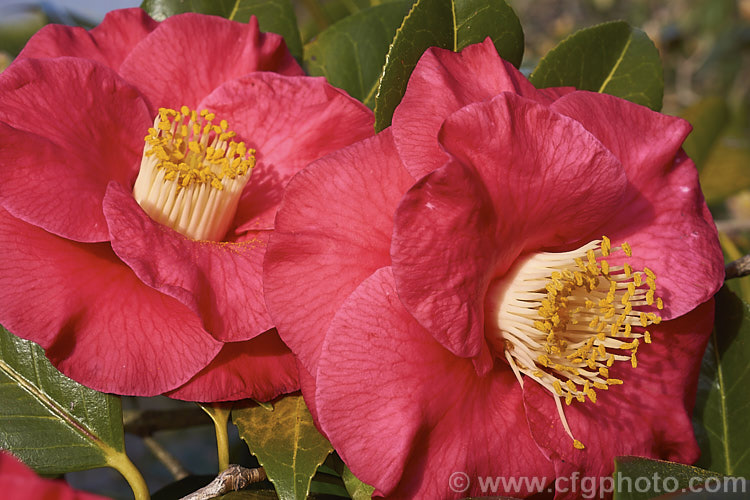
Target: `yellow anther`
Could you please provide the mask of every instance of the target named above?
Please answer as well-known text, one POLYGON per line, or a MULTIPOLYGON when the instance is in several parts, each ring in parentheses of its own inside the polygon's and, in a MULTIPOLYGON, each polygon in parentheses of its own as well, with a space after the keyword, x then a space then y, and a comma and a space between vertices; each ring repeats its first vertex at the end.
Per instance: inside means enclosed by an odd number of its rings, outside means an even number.
POLYGON ((664 306, 663 303, 662 299, 659 297, 656 298, 656 303, 657 309, 662 310, 664 306))
POLYGON ((610 239, 606 236, 602 236, 601 251, 603 256, 607 257, 610 253, 611 247, 611 243, 610 239))
POLYGON ((637 367, 637 363, 636 354, 634 351, 631 356, 631 365, 634 369, 635 368, 637 367))
POLYGON ((602 274, 607 275, 609 274, 609 263, 605 260, 601 260, 600 262, 602 274))
POLYGON ((559 380, 555 379, 553 382, 553 387, 557 395, 561 396, 563 395, 563 391, 560 383, 559 380))
POLYGON ((626 255, 626 256, 631 257, 632 255, 632 250, 630 246, 627 242, 624 242, 620 245, 623 251, 626 255))
POLYGON ((655 280, 656 278, 656 276, 654 272, 647 267, 644 267, 643 270, 648 277, 655 280))
POLYGON ((593 403, 596 403, 597 397, 596 398, 596 393, 593 389, 589 389, 586 393, 586 394, 593 403))
POLYGON ((610 354, 606 362, 606 364, 608 368, 612 366, 614 364, 615 358, 614 360, 614 355, 610 354))
POLYGON ((623 381, 620 379, 608 378, 606 381, 608 385, 619 385, 623 384, 623 381))
POLYGON ((580 450, 586 449, 583 443, 576 439, 574 439, 573 442, 574 448, 580 450))
POLYGON ((568 389, 572 392, 577 392, 577 390, 576 386, 572 381, 568 379, 566 382, 566 385, 568 389))
POLYGON ((629 337, 631 334, 632 329, 632 325, 626 322, 624 331, 623 333, 625 337, 629 337))
POLYGON ((634 273, 633 278, 634 285, 637 287, 639 287, 642 285, 642 281, 641 274, 639 273, 634 273))
POLYGON ((601 390, 608 390, 609 388, 606 384, 599 382, 593 382, 594 388, 601 390))
POLYGON ((648 321, 646 313, 640 312, 639 314, 641 326, 645 327, 648 325, 648 321))
POLYGON ((571 393, 567 393, 565 396, 565 401, 566 405, 570 405, 571 404, 573 399, 573 395, 571 393))
POLYGON ((644 342, 648 344, 652 343, 651 342, 651 337, 650 332, 646 330, 644 333, 644 342))
POLYGON ((591 250, 588 250, 586 256, 587 254, 588 263, 593 266, 596 266, 596 258, 595 253, 593 249, 589 249, 591 250))
POLYGON ((633 272, 632 268, 629 263, 624 263, 623 266, 626 277, 630 278, 633 272))
POLYGON ((189 115, 191 111, 189 107, 185 105, 182 105, 180 109, 181 113, 185 116, 189 115))
POLYGON ((603 367, 599 367, 599 372, 603 377, 607 378, 609 375, 608 369, 607 368, 602 366, 603 367))

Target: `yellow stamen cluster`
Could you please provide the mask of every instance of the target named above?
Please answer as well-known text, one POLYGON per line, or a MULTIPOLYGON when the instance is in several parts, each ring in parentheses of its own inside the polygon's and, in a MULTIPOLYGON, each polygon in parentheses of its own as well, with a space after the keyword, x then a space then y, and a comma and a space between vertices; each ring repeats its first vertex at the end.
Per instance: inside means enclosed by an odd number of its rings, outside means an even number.
POLYGON ((627 242, 614 249, 606 236, 571 252, 563 253, 541 253, 531 256, 492 287, 489 294, 491 311, 495 315, 498 337, 506 359, 522 385, 521 373, 533 379, 553 394, 564 426, 577 448, 582 450, 583 444, 572 436, 560 404, 561 399, 568 405, 575 400, 597 402, 597 390, 607 390, 610 386, 622 384, 622 380, 610 376, 609 371, 615 362, 628 360, 633 368, 637 367, 637 353, 641 343, 651 343, 651 334, 646 328, 662 321, 656 312, 664 307, 662 299, 656 296, 655 274, 648 267, 636 271, 625 259, 633 255, 627 242))
POLYGON ((255 164, 255 151, 246 147, 245 143, 232 140, 236 135, 224 120, 217 121, 215 115, 207 110, 197 112, 183 105, 180 111, 161 107, 152 127, 148 130, 139 175, 133 190, 136 200, 152 218, 192 238, 215 240, 223 237, 233 216, 242 191, 255 164))
POLYGON ((158 117, 145 139, 147 146, 143 156, 155 156, 158 160, 156 168, 165 170, 164 180, 169 181, 177 179, 177 186, 183 188, 193 183, 202 184, 206 183, 219 190, 225 189, 222 180, 245 176, 255 165, 254 150, 247 148, 244 142, 234 142, 235 132, 228 130, 228 123, 222 119, 218 125, 214 124, 215 115, 204 109, 198 113, 184 105, 179 112, 169 108, 160 108, 158 117))

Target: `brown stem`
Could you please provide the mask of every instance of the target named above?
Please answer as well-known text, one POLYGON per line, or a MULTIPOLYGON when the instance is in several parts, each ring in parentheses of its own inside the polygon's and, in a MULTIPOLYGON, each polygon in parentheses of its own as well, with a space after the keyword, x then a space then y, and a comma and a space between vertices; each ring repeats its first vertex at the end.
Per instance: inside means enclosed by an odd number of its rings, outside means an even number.
POLYGON ((262 467, 253 469, 246 468, 239 465, 232 464, 215 478, 210 484, 182 498, 181 500, 207 500, 234 491, 240 490, 252 483, 263 481, 266 477, 266 473, 262 467))
POLYGON ((748 275, 750 275, 750 255, 746 255, 726 265, 725 270, 726 275, 725 279, 729 279, 741 277, 748 275))

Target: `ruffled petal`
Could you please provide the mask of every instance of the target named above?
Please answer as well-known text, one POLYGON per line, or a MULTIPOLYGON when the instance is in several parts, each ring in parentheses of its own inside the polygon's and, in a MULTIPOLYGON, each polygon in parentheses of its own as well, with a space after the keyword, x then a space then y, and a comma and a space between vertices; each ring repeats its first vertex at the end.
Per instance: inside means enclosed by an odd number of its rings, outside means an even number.
POLYGON ((426 176, 407 193, 398 209, 391 255, 400 297, 411 314, 447 348, 461 357, 479 355, 484 345, 484 296, 491 278, 503 275, 522 252, 535 251, 556 245, 585 243, 593 238, 592 233, 614 210, 625 188, 626 180, 620 163, 590 134, 577 123, 527 99, 506 93, 488 101, 466 106, 449 117, 440 132, 441 143, 464 167, 448 164, 426 176))
POLYGON ((201 100, 224 82, 255 71, 271 71, 293 76, 305 74, 288 51, 282 37, 273 33, 260 33, 256 17, 252 17, 247 25, 214 16, 187 13, 166 18, 152 33, 133 49, 120 68, 120 73, 143 92, 154 107, 166 107, 178 110, 183 104, 194 109, 201 100))
POLYGON ((440 142, 449 153, 465 164, 473 166, 481 177, 495 205, 496 212, 503 222, 503 233, 498 236, 500 240, 512 239, 525 250, 533 250, 588 241, 602 223, 610 219, 612 212, 618 209, 627 184, 627 180, 621 163, 593 136, 578 123, 543 106, 513 94, 505 93, 489 101, 467 106, 449 117, 440 131, 440 142))
POLYGON ((240 202, 235 220, 237 234, 249 230, 272 229, 275 215, 286 185, 291 177, 314 160, 374 134, 372 113, 367 107, 350 97, 344 92, 329 85, 323 78, 291 77, 265 72, 257 72, 226 83, 201 102, 200 107, 209 109, 228 122, 230 126, 247 145, 255 149, 257 162, 240 202))
POLYGON ((28 467, 8 452, 0 449, 0 490, 7 499, 52 500, 106 500, 105 497, 75 490, 62 480, 45 479, 36 475, 32 469, 28 467))
POLYGON ((93 62, 71 57, 43 60, 29 59, 15 63, 4 72, 0 84, 0 169, 3 179, 0 189, 0 204, 16 217, 66 238, 84 242, 105 241, 108 237, 101 204, 108 181, 113 180, 129 185, 134 181, 143 148, 143 137, 152 120, 145 102, 136 89, 127 84, 111 70, 93 62))
POLYGON ((68 56, 94 60, 117 71, 123 61, 134 47, 159 25, 140 8, 116 10, 109 12, 98 26, 89 31, 82 28, 53 24, 45 25, 29 40, 17 59, 32 58, 50 58, 68 56))
POLYGON ((627 240, 634 249, 634 256, 627 261, 639 268, 647 266, 656 273, 658 294, 664 298, 665 308, 660 314, 666 319, 680 316, 712 297, 721 285, 724 277, 723 257, 718 242, 717 231, 703 199, 695 166, 679 149, 690 130, 689 124, 681 119, 661 114, 623 100, 599 94, 576 92, 557 101, 552 108, 579 121, 622 161, 628 177, 629 185, 619 210, 615 211, 602 230, 616 244, 627 240), (690 272, 675 272, 688 267, 690 272))
POLYGON ((112 183, 107 190, 103 205, 113 250, 135 273, 147 285, 180 301, 202 320, 204 326, 218 341, 233 342, 251 339, 272 328, 273 324, 267 312, 262 291, 262 266, 267 238, 267 232, 259 232, 247 241, 231 243, 192 240, 154 221, 140 208, 130 192, 117 183, 112 183))
MULTIPOLYGON (((509 477, 523 476, 552 478, 552 464, 544 458, 530 436, 521 404, 522 392, 509 368, 501 365, 485 377, 478 377, 471 362, 454 356, 443 348, 408 314, 399 301, 390 268, 381 268, 361 284, 340 308, 328 331, 318 367, 316 400, 320 422, 331 442, 357 477, 376 488, 376 493, 396 498, 461 498, 482 493, 479 478, 500 476, 509 477), (466 491, 451 490, 452 473, 466 473, 471 483, 466 491)), ((529 494, 522 490, 496 493, 529 494)))
POLYGON ((449 115, 468 104, 487 100, 503 92, 510 92, 544 102, 552 102, 552 97, 538 92, 512 64, 500 58, 492 42, 489 38, 482 43, 469 46, 459 53, 432 47, 422 55, 409 80, 405 94, 393 115, 393 132, 398 151, 409 171, 417 179, 445 163, 448 159, 437 142, 438 132, 443 122, 449 115))
POLYGON ((712 299, 681 318, 648 327, 654 343, 641 345, 638 351, 638 366, 634 370, 628 362, 616 362, 610 369, 610 377, 624 380, 622 385, 613 386, 607 391, 597 391, 597 402, 574 403, 563 408, 574 436, 587 447, 583 450, 574 449, 558 418, 553 399, 549 392, 532 382, 525 385, 524 402, 532 435, 552 460, 574 470, 585 471, 587 476, 611 476, 614 456, 633 455, 662 459, 682 463, 692 463, 698 458, 699 450, 694 437, 691 417, 695 399, 696 386, 702 357, 713 323, 714 304, 712 299))
POLYGON ((241 342, 226 343, 213 361, 183 386, 167 394, 169 397, 191 401, 213 402, 220 401, 232 401, 250 398, 260 401, 269 401, 277 396, 299 390, 299 380, 294 356, 283 343, 274 329, 250 340, 241 342))
POLYGON ((118 394, 148 396, 160 394, 184 383, 211 361, 222 346, 202 329, 198 318, 179 302, 144 285, 129 268, 120 262, 107 244, 81 244, 60 238, 17 219, 0 208, 0 323, 17 335, 40 344, 53 364, 67 376, 96 390, 118 394))
POLYGON ((456 162, 451 162, 424 177, 405 195, 396 212, 391 250, 393 270, 399 295, 415 318, 446 348, 459 357, 474 357, 487 350, 484 334, 484 298, 501 251, 495 237, 498 231, 498 216, 486 188, 475 170, 456 162))
POLYGON ((264 282, 266 302, 281 336, 310 373, 315 373, 320 347, 329 324, 340 304, 364 279, 377 269, 390 263, 389 249, 393 225, 392 216, 400 198, 414 180, 404 169, 394 148, 390 132, 386 131, 377 136, 345 148, 319 160, 295 176, 289 184, 276 220, 276 227, 271 237, 264 265, 264 282), (315 293, 297 293, 304 290, 315 293))

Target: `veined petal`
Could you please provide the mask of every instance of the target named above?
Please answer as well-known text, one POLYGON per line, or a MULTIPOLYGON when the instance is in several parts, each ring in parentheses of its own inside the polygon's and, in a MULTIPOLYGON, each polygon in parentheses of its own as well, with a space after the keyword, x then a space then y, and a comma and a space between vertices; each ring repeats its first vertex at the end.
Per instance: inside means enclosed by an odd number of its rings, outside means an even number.
POLYGON ((28 42, 16 60, 27 58, 50 58, 68 56, 88 59, 102 63, 116 70, 134 47, 159 25, 140 8, 114 10, 107 13, 101 23, 89 32, 82 28, 54 24, 44 25, 28 42))
POLYGON ((497 260, 503 253, 496 238, 498 230, 498 215, 488 192, 481 179, 473 168, 454 161, 430 173, 413 186, 403 198, 396 212, 391 252, 393 271, 399 295, 415 318, 448 350, 460 357, 476 357, 483 351, 488 355, 488 349, 484 337, 484 298, 489 282, 493 278, 497 260))
POLYGON ((235 232, 239 234, 249 230, 272 229, 275 215, 286 185, 291 177, 314 160, 374 134, 373 126, 374 118, 370 110, 344 92, 329 85, 323 78, 291 77, 268 72, 256 72, 225 83, 202 101, 199 107, 209 109, 228 121, 248 146, 255 149, 257 162, 240 202, 235 219, 235 232))
POLYGON ((255 71, 271 71, 288 75, 304 75, 302 70, 288 51, 282 37, 273 33, 261 33, 254 15, 247 25, 222 18, 191 13, 186 13, 167 18, 147 37, 133 49, 120 68, 120 73, 146 95, 152 105, 176 109, 184 105, 194 109, 201 100, 224 82, 255 71))
MULTIPOLYGON (((485 377, 478 377, 470 360, 458 358, 443 348, 408 314, 399 301, 390 268, 381 268, 361 284, 341 306, 327 333, 318 368, 316 400, 320 422, 331 442, 355 475, 365 482, 376 487, 376 493, 395 498, 461 498, 482 493, 478 478, 501 476, 552 477, 552 464, 545 459, 530 437, 521 405, 521 390, 509 368, 499 366, 485 377), (451 474, 464 471, 471 480, 471 487, 465 492, 451 490, 451 474)), ((522 488, 518 491, 497 493, 530 494, 522 488)))
POLYGON ((179 302, 143 284, 130 269, 119 261, 107 244, 82 244, 63 239, 13 217, 0 208, 0 322, 14 334, 38 343, 46 350, 46 355, 59 370, 71 378, 96 390, 118 394, 148 396, 157 395, 183 384, 207 364, 222 347, 202 327, 198 318, 179 302))
POLYGON ((28 59, 15 63, 4 72, 0 84, 0 169, 3 179, 0 189, 0 204, 14 216, 60 236, 83 242, 106 241, 108 236, 101 205, 107 184, 111 179, 130 186, 135 178, 143 146, 143 131, 153 122, 146 104, 136 89, 126 83, 110 69, 91 61, 73 58, 58 58, 45 60, 28 59))
POLYGON ((294 356, 283 343, 274 329, 247 341, 225 343, 217 356, 202 370, 184 385, 168 393, 169 397, 191 401, 213 402, 218 401, 233 401, 250 398, 260 401, 268 401, 282 394, 293 392, 299 389, 298 375, 294 356))
POLYGON ((410 173, 417 179, 448 161, 438 143, 437 136, 443 121, 451 114, 466 105, 490 99, 503 92, 510 92, 546 103, 552 102, 554 94, 549 90, 539 93, 511 63, 501 59, 489 37, 483 43, 472 45, 457 53, 437 48, 430 48, 422 55, 409 80, 405 94, 393 117, 393 132, 398 151, 410 173))
POLYGON ((401 196, 415 180, 404 170, 395 150, 390 133, 385 132, 338 151, 317 161, 296 175, 289 184, 276 220, 276 227, 271 237, 264 265, 264 285, 267 305, 281 336, 311 374, 315 374, 321 343, 330 322, 341 303, 364 279, 377 269, 390 263, 389 249, 393 223, 392 215, 401 196), (315 293, 296 293, 295 290, 315 290, 315 293))
POLYGON ((103 204, 113 250, 135 273, 147 285, 180 301, 202 320, 204 327, 217 339, 227 342, 234 342, 253 338, 274 327, 265 307, 262 290, 262 265, 267 239, 266 232, 258 232, 246 241, 230 243, 192 240, 152 220, 138 205, 130 192, 117 183, 111 183, 108 189, 103 204))

